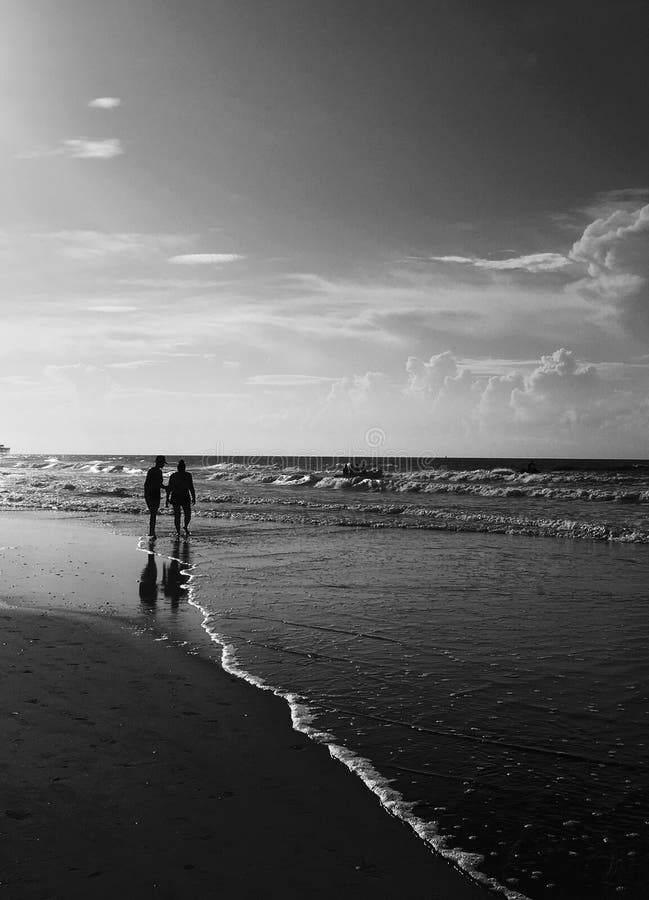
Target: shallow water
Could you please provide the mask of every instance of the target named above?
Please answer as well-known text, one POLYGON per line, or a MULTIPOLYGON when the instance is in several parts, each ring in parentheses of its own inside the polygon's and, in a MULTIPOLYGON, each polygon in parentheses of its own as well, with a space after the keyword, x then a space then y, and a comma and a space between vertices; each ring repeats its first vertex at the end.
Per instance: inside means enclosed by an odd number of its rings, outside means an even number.
POLYGON ((210 613, 208 626, 234 645, 239 666, 283 690, 300 694, 317 713, 313 725, 373 763, 408 800, 417 801, 416 815, 436 822, 451 846, 482 855, 480 870, 531 897, 576 897, 645 896, 647 878, 649 763, 646 743, 649 708, 649 665, 645 651, 649 620, 646 598, 647 566, 643 549, 515 537, 327 529, 240 532, 236 542, 210 560, 212 552, 202 544, 197 599, 210 613))
MULTIPOLYGON (((185 563, 195 563, 194 597, 209 614, 206 627, 235 649, 237 666, 284 692, 301 696, 315 715, 312 725, 373 764, 414 807, 411 814, 436 825, 448 846, 474 855, 479 872, 529 897, 645 897, 649 873, 649 758, 646 745, 649 710, 649 635, 646 468, 541 473, 540 479, 510 470, 461 469, 443 473, 424 484, 460 485, 456 492, 422 491, 420 473, 382 485, 320 480, 294 484, 300 474, 256 466, 195 469, 199 504, 185 563), (521 497, 503 493, 514 482, 518 493, 536 480, 536 486, 521 497), (595 490, 617 499, 595 499, 595 490)), ((126 531, 144 524, 131 516, 141 510, 142 459, 117 461, 77 461, 3 469, 4 506, 48 506, 108 517, 126 531), (107 471, 114 464, 133 470, 107 471)), ((184 604, 180 591, 160 561, 148 587, 168 609, 184 604)), ((158 553, 180 556, 173 542, 159 541, 158 553)), ((147 611, 146 587, 140 582, 140 604, 147 611)))

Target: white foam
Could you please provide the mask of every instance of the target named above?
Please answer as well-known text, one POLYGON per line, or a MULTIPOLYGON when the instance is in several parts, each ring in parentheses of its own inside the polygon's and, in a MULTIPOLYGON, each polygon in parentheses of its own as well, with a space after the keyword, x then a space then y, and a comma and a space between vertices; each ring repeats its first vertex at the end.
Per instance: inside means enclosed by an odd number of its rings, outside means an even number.
POLYGON ((408 824, 418 836, 434 851, 449 861, 458 869, 473 880, 503 895, 509 900, 529 900, 527 896, 503 885, 477 868, 484 859, 481 855, 450 847, 447 838, 439 833, 436 823, 425 820, 414 814, 415 803, 406 801, 399 792, 391 787, 390 780, 376 770, 371 761, 355 753, 337 742, 334 735, 313 727, 314 714, 302 696, 275 687, 241 667, 238 662, 235 647, 211 625, 209 611, 199 603, 191 586, 195 576, 190 570, 182 574, 189 574, 188 591, 188 602, 203 615, 202 626, 212 641, 221 648, 221 666, 227 673, 237 677, 262 690, 270 692, 288 702, 294 730, 327 747, 332 758, 340 762, 361 779, 366 786, 377 796, 382 806, 392 815, 408 824))

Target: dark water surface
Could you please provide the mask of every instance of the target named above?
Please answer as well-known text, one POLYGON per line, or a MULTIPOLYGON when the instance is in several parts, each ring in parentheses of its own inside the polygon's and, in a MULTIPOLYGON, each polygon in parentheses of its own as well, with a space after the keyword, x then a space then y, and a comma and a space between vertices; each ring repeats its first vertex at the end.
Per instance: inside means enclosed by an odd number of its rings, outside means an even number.
POLYGON ((449 846, 481 855, 480 870, 531 897, 645 897, 649 876, 649 757, 648 753, 649 697, 647 562, 644 548, 476 534, 322 529, 266 531, 259 556, 259 535, 244 535, 214 558, 204 549, 200 571, 210 577, 197 582, 198 600, 210 613, 209 627, 235 646, 238 665, 282 690, 299 693, 316 713, 314 725, 371 762, 409 800, 416 801, 415 815, 437 822, 449 846))

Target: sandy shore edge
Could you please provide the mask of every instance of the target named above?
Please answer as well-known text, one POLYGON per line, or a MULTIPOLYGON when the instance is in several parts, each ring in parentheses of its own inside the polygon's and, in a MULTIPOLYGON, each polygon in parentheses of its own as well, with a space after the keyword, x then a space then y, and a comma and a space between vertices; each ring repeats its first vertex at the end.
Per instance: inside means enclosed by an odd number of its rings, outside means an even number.
MULTIPOLYGON (((28 608, 1 608, 3 684, 0 711, 5 739, 0 745, 0 769, 6 787, 0 812, 0 895, 15 900, 114 896, 116 891, 134 898, 214 897, 228 891, 232 897, 379 897, 482 898, 487 893, 429 850, 406 825, 388 815, 362 783, 320 747, 292 729, 286 703, 231 676, 208 659, 189 655, 170 643, 155 642, 150 634, 137 635, 122 623, 91 611, 61 611, 50 589, 38 595, 33 576, 46 577, 65 523, 49 524, 50 562, 30 557, 28 608)), ((92 577, 101 565, 102 548, 116 570, 127 545, 106 532, 83 548, 83 531, 67 531, 66 553, 94 554, 96 567, 88 566, 80 588, 79 573, 60 569, 56 591, 100 592, 92 577)), ((15 567, 3 581, 3 601, 24 602, 26 584, 15 567)))

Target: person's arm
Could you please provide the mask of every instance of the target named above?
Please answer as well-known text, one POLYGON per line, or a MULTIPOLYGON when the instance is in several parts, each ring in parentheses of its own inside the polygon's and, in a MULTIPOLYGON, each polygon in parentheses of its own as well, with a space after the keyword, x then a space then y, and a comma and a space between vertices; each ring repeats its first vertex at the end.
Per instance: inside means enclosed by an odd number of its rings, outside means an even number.
POLYGON ((193 502, 195 505, 196 500, 195 489, 194 490, 193 478, 191 474, 189 474, 189 488, 192 500, 192 504, 193 502))
POLYGON ((164 485, 166 493, 166 502, 164 506, 169 507, 170 495, 172 487, 173 474, 170 475, 168 483, 166 487, 164 485))

